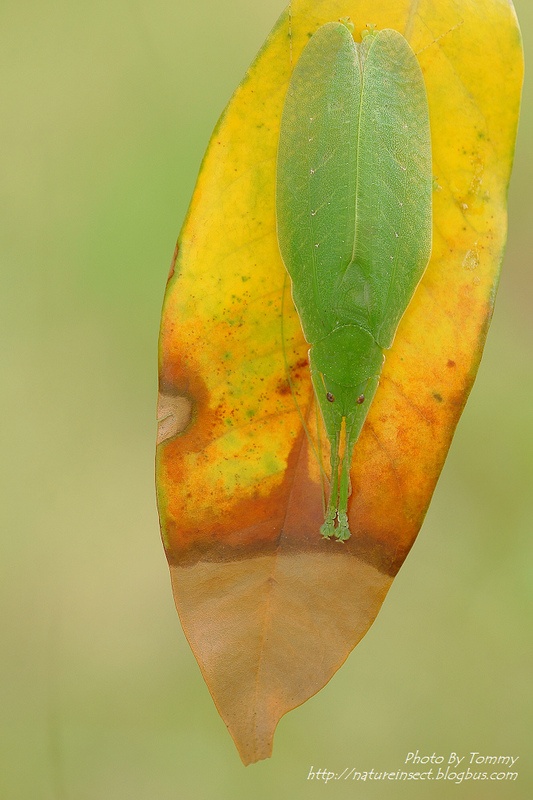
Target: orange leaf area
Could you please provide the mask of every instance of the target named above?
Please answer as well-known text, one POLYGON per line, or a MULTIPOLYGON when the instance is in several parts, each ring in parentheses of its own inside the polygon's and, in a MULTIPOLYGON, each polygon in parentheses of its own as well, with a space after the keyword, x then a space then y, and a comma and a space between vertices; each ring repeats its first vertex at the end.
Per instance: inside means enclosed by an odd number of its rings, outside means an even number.
POLYGON ((416 538, 477 369, 490 319, 506 233, 506 195, 512 161, 522 82, 521 42, 512 4, 501 0, 442 2, 301 0, 292 4, 291 20, 284 14, 234 95, 213 134, 179 241, 165 296, 160 339, 160 384, 157 474, 160 520, 176 603, 183 626, 217 706, 246 764, 270 756, 275 727, 281 716, 322 688, 374 621, 393 578, 416 538), (432 259, 400 326, 353 457, 349 513, 352 536, 345 544, 323 540, 319 533, 328 486, 328 449, 311 387, 307 350, 277 244, 275 221, 275 169, 279 121, 290 72, 309 36, 322 24, 350 14, 357 38, 367 23, 396 28, 408 38, 422 65, 429 99, 434 167, 432 259))

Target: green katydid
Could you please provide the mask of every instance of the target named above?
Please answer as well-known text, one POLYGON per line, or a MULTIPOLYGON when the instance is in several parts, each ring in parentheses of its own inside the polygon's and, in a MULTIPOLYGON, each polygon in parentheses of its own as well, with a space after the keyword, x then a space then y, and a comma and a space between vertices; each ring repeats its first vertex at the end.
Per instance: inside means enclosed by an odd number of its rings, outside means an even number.
POLYGON ((330 494, 321 535, 346 540, 350 535, 347 513, 352 453, 379 382, 385 351, 392 345, 396 330, 428 263, 431 249, 431 208, 432 174, 428 105, 423 77, 416 57, 404 37, 394 30, 371 31, 356 45, 346 22, 324 24, 310 39, 293 71, 282 116, 277 165, 277 231, 281 255, 292 281, 292 295, 310 351, 311 377, 331 448, 330 494))

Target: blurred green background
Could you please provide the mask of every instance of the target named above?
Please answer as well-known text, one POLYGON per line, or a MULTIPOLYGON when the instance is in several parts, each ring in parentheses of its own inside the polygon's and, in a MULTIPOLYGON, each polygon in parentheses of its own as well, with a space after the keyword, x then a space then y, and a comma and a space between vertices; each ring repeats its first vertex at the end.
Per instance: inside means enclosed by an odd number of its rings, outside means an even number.
MULTIPOLYGON (((280 722, 272 760, 244 769, 216 711, 179 626, 159 536, 153 485, 157 331, 164 286, 176 239, 210 132, 230 95, 284 7, 284 0, 195 0, 95 0, 90 4, 53 0, 2 0, 0 7, 0 170, 2 298, 2 514, 0 604, 0 800, 144 800, 306 797, 372 798, 532 798, 531 732, 532 710, 533 322, 532 312, 532 90, 527 83, 510 200, 510 233, 496 311, 480 371, 419 539, 398 577, 373 628, 324 691, 280 722), (306 780, 310 768, 397 769, 416 748, 422 753, 478 752, 519 755, 519 781, 512 784, 317 784, 306 780)), ((527 52, 533 33, 533 8, 528 0, 516 0, 527 52)))

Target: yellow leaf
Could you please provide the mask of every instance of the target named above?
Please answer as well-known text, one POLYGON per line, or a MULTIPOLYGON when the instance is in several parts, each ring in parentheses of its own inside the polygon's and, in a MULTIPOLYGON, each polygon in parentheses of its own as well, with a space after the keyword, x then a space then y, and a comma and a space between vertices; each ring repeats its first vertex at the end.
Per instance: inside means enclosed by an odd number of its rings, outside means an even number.
POLYGON ((424 0, 299 0, 282 16, 221 117, 208 148, 177 248, 165 297, 160 336, 160 390, 157 471, 159 511, 176 604, 185 631, 215 701, 246 764, 269 756, 278 718, 319 690, 331 677, 373 622, 389 587, 417 535, 478 367, 491 314, 506 234, 506 201, 518 116, 523 67, 520 36, 512 4, 506 0, 457 0, 453 3, 424 0), (432 259, 388 352, 380 385, 354 453, 349 515, 352 538, 345 544, 322 540, 323 488, 317 456, 326 449, 309 378, 307 351, 277 246, 274 203, 275 167, 280 115, 291 71, 310 35, 321 25, 349 14, 357 40, 367 24, 395 28, 406 36, 419 59, 425 77, 430 109, 435 182, 432 259))

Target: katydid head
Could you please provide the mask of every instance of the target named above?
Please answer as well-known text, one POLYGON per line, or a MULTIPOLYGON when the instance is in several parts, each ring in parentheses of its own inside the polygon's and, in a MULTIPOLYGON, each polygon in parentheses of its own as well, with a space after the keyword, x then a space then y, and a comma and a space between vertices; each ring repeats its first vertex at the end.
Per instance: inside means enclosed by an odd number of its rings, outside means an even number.
POLYGON ((338 327, 312 346, 310 353, 310 362, 314 385, 327 432, 329 438, 339 435, 343 418, 346 419, 347 432, 354 426, 360 430, 367 412, 372 395, 368 390, 369 386, 380 373, 383 362, 383 352, 370 333, 358 325, 347 325, 338 327))
POLYGON ((383 361, 382 349, 368 331, 356 324, 338 326, 319 341, 314 343, 311 349, 311 365, 314 372, 320 372, 324 397, 329 399, 328 395, 333 395, 336 401, 343 397, 349 398, 350 404, 364 402, 357 399, 365 394, 366 383, 375 375, 380 373, 383 361))
MULTIPOLYGON (((369 404, 367 400, 368 396, 368 386, 374 376, 369 375, 356 385, 346 386, 331 380, 326 373, 319 372, 313 376, 315 389, 324 419, 330 418, 336 428, 340 427, 341 421, 343 417, 350 419, 356 416, 366 415, 369 404)), ((327 430, 331 425, 326 424, 327 430)))

